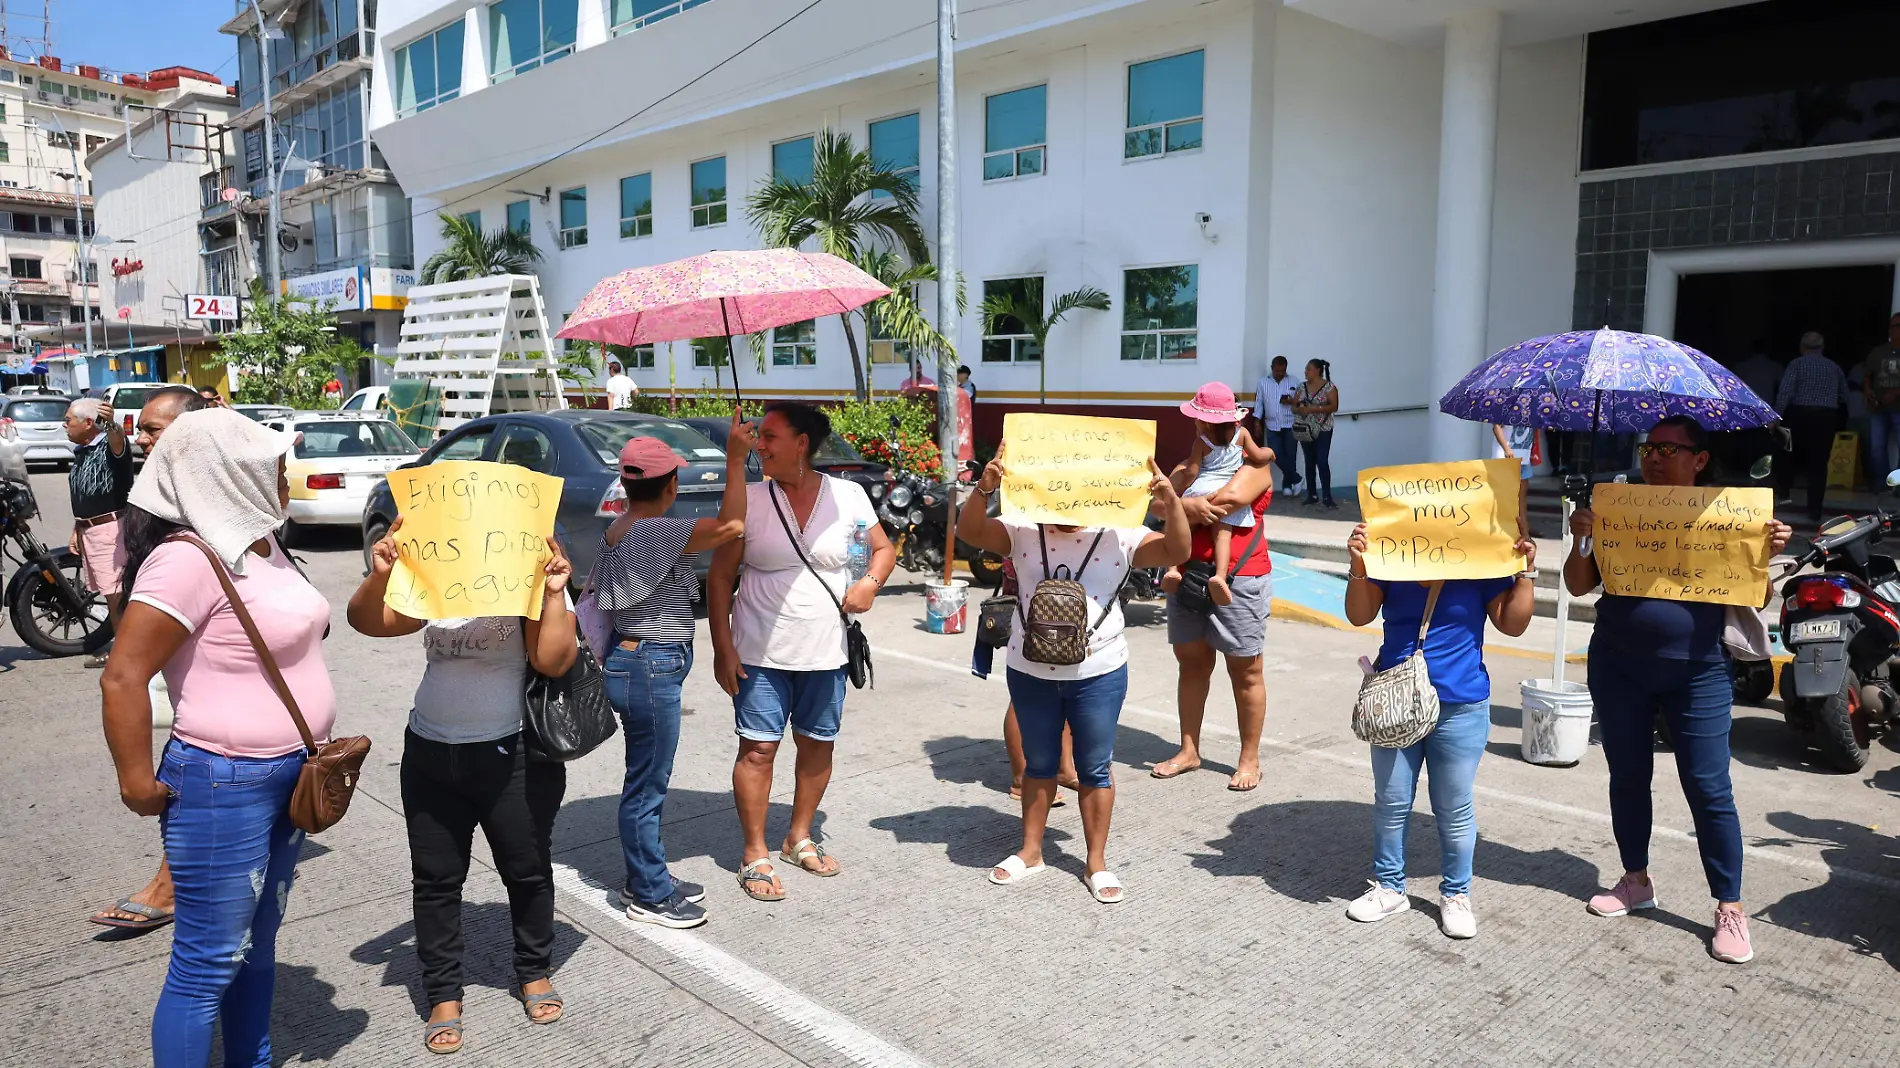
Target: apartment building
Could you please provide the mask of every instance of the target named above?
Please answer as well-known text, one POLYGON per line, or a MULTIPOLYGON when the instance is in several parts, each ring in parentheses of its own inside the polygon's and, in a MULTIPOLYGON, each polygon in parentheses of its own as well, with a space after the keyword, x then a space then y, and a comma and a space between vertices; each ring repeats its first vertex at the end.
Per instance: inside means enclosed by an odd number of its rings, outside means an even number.
MULTIPOLYGON (((1434 414, 1436 397, 1489 353, 1530 336, 1601 324, 1682 336, 1730 362, 1830 314, 1848 349, 1863 318, 1878 336, 1896 299, 1899 215, 1892 194, 1900 87, 1882 53, 1900 10, 1871 0, 1656 0, 1626 7, 1589 0, 1411 0, 1021 0, 962 3, 957 42, 959 261, 971 298, 954 339, 979 388, 978 437, 996 438, 1002 413, 1034 404, 1044 362, 1051 410, 1158 417, 1166 454, 1186 449, 1175 404, 1212 379, 1248 395, 1274 355, 1328 361, 1343 398, 1334 447, 1336 480, 1372 463, 1483 455, 1485 430, 1434 414), (1040 353, 1025 335, 994 331, 975 310, 983 295, 1011 290, 1047 300, 1087 284, 1111 294, 1112 311, 1072 313, 1040 353), (1817 295, 1847 267, 1868 307, 1831 313, 1817 295)), ((439 212, 528 230, 547 256, 539 271, 551 313, 569 311, 602 276, 711 249, 757 246, 744 198, 773 175, 799 175, 819 129, 845 130, 889 167, 915 171, 931 227, 938 188, 934 0, 702 0, 386 0, 370 111, 373 140, 414 199, 417 255, 436 248, 439 212)), ((819 398, 846 394, 853 376, 836 319, 777 332, 763 374, 745 369, 748 395, 819 398)), ((645 392, 713 387, 705 356, 679 344, 640 351, 629 369, 645 392)), ((872 346, 874 387, 890 391, 907 374, 900 353, 872 346)))

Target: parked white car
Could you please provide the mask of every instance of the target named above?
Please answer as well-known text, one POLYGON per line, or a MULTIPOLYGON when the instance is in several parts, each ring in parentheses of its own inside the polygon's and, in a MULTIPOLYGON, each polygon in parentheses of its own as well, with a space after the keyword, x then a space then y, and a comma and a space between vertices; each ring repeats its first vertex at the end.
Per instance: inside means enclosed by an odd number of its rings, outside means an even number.
POLYGON ((9 396, 0 402, 0 425, 11 429, 23 462, 70 464, 75 454, 75 446, 67 436, 64 422, 70 399, 62 395, 9 396))
POLYGON ((304 435, 285 465, 290 489, 289 518, 283 530, 284 541, 292 545, 300 535, 300 528, 315 526, 359 527, 369 493, 385 480, 388 472, 415 459, 420 451, 393 423, 376 412, 299 412, 287 417, 264 420, 264 425, 280 430, 293 429, 304 435))
POLYGON ((381 386, 373 386, 360 389, 343 403, 341 411, 384 412, 388 407, 388 388, 381 386))

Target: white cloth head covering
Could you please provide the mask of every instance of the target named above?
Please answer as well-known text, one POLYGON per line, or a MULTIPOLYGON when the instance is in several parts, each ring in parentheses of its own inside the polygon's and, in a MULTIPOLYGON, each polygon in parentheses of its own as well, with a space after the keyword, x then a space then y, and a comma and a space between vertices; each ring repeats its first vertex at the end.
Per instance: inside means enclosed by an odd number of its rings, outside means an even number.
POLYGON ((235 573, 243 573, 244 556, 251 545, 280 526, 286 515, 279 496, 278 470, 280 458, 295 444, 297 434, 273 431, 231 409, 213 408, 180 414, 165 431, 162 448, 152 450, 130 493, 129 503, 163 519, 183 525, 200 536, 235 573))

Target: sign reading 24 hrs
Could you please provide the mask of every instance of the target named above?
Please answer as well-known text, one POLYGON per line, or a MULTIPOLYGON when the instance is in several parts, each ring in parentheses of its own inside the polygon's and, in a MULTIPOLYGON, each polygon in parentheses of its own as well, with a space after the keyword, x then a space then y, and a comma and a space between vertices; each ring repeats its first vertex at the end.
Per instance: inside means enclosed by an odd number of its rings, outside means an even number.
POLYGON ((190 320, 228 320, 235 321, 240 319, 239 298, 235 295, 197 294, 187 294, 186 299, 186 318, 190 320))

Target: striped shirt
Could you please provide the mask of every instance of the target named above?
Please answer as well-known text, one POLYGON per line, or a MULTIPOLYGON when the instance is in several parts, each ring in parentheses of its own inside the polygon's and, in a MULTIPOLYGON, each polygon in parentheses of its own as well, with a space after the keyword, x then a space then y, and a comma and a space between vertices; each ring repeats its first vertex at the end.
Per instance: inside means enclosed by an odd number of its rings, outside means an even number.
POLYGON ((1849 390, 1846 377, 1840 365, 1823 355, 1810 353, 1799 356, 1791 362, 1784 374, 1779 388, 1777 408, 1785 415, 1790 408, 1801 407, 1835 408, 1846 403, 1849 390))
POLYGON ((684 551, 698 521, 692 518, 660 517, 636 519, 617 545, 603 542, 593 577, 598 606, 611 613, 617 635, 644 640, 691 642, 695 631, 693 605, 699 594, 693 565, 697 554, 684 551))

